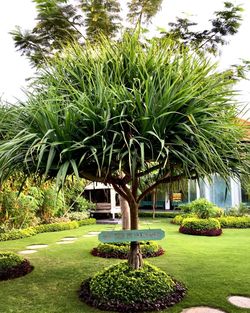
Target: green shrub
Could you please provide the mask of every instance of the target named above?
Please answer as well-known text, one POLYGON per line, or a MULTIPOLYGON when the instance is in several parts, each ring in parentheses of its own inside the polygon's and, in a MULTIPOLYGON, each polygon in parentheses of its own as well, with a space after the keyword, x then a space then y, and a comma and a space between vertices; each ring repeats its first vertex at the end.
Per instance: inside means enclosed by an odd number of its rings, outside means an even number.
POLYGON ((37 234, 37 231, 35 227, 31 227, 29 228, 18 230, 13 230, 8 232, 2 233, 0 235, 0 241, 14 240, 19 239, 20 239, 33 236, 33 235, 37 234))
POLYGON ((221 224, 221 227, 224 228, 250 228, 250 216, 224 216, 226 217, 222 217, 218 218, 218 220, 221 224))
POLYGON ((44 184, 41 188, 43 196, 42 203, 39 210, 40 217, 45 221, 55 216, 62 216, 65 212, 67 208, 66 205, 62 191, 58 192, 54 183, 50 183, 48 184, 44 184))
POLYGON ((14 253, 10 252, 0 252, 0 272, 5 271, 10 268, 14 267, 21 264, 24 260, 24 258, 14 253))
POLYGON ((46 224, 37 226, 36 228, 39 233, 47 232, 51 232, 67 230, 78 228, 79 226, 78 222, 74 221, 70 222, 64 222, 60 223, 46 224))
MULTIPOLYGON (((181 213, 179 212, 155 212, 155 217, 158 218, 173 218, 177 215, 181 213)), ((153 217, 153 213, 152 211, 148 212, 140 212, 139 210, 139 217, 144 217, 149 218, 153 217)))
POLYGON ((193 217, 189 217, 191 218, 186 218, 182 220, 181 226, 187 228, 199 231, 205 230, 220 229, 221 227, 220 223, 218 220, 218 219, 213 218, 205 219, 201 219, 193 217))
POLYGON ((94 218, 87 218, 89 219, 85 219, 81 221, 78 221, 78 223, 79 227, 87 225, 91 225, 96 224, 96 219, 94 218))
POLYGON ((195 214, 191 213, 189 214, 184 214, 175 216, 171 221, 172 224, 181 225, 181 222, 182 224, 183 219, 191 217, 198 217, 195 214))
POLYGON ((181 204, 179 205, 179 209, 184 213, 190 213, 192 211, 192 207, 191 209, 190 203, 184 203, 186 204, 181 204))
POLYGON ((96 220, 93 218, 89 218, 91 219, 87 219, 80 221, 75 221, 59 223, 47 224, 39 225, 34 227, 30 227, 25 229, 17 230, 13 230, 8 232, 2 233, 0 233, 0 241, 4 241, 11 240, 19 239, 28 237, 38 234, 36 233, 51 232, 60 231, 73 229, 86 225, 96 224, 96 220))
MULTIPOLYGON (((92 255, 107 258, 118 258, 123 259, 127 258, 130 250, 130 243, 126 242, 124 243, 102 243, 92 250, 92 255)), ((158 243, 154 241, 142 241, 144 242, 140 242, 140 247, 143 258, 161 256, 164 252, 164 251, 158 243)))
POLYGON ((0 222, 5 224, 6 228, 10 229, 15 228, 24 228, 38 223, 36 216, 36 212, 38 209, 38 203, 33 196, 22 193, 18 196, 18 191, 14 191, 6 189, 7 190, 0 191, 0 222))
POLYGON ((80 221, 86 219, 88 219, 90 215, 91 214, 87 211, 83 211, 81 212, 68 212, 66 216, 71 220, 74 221, 80 221))
POLYGON ((212 203, 208 201, 208 200, 204 198, 200 198, 191 202, 189 205, 192 213, 196 214, 198 218, 205 219, 213 217, 217 217, 222 216, 224 211, 221 209, 217 207, 212 203))
POLYGON ((174 281, 164 272, 156 267, 145 262, 143 267, 137 270, 134 270, 129 267, 127 262, 121 262, 121 263, 111 266, 99 272, 91 279, 90 286, 91 293, 98 299, 109 301, 119 301, 123 303, 131 303, 142 302, 146 300, 152 302, 172 292, 175 285, 174 281))

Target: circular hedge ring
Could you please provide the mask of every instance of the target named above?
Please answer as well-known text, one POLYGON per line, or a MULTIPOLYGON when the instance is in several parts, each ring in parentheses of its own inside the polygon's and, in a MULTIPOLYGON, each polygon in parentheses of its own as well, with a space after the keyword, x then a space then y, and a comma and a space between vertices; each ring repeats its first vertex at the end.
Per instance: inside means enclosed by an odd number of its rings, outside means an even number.
POLYGON ((79 292, 79 296, 81 300, 90 305, 105 311, 132 312, 139 312, 161 310, 180 302, 186 293, 186 289, 183 285, 172 278, 160 269, 145 262, 142 268, 135 270, 131 269, 126 261, 121 263, 111 266, 98 273, 93 277, 83 282, 79 292))
POLYGON ((221 226, 218 220, 213 218, 205 219, 200 219, 196 218, 192 217, 194 218, 189 218, 183 219, 183 220, 179 229, 179 232, 186 234, 204 236, 217 236, 221 235, 222 231, 221 226))
MULTIPOLYGON (((130 244, 128 243, 101 243, 91 251, 92 255, 104 258, 112 258, 127 259, 128 257, 129 252, 130 248, 130 244)), ((140 247, 142 255, 143 258, 156 257, 164 254, 164 250, 163 249, 157 242, 152 241, 148 241, 146 242, 142 242, 140 243, 140 247)))
POLYGON ((0 280, 6 280, 15 278, 23 276, 31 272, 34 268, 30 263, 29 261, 18 255, 14 253, 10 252, 0 252, 0 280))

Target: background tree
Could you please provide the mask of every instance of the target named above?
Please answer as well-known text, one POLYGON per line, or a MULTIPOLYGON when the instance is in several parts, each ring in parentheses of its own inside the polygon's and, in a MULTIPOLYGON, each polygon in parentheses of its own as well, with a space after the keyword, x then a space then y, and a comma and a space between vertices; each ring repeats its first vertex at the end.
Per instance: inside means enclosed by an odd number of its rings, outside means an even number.
POLYGON ((83 11, 86 15, 84 22, 84 24, 86 31, 86 37, 91 41, 98 41, 101 34, 106 36, 108 38, 112 38, 117 32, 121 26, 120 22, 121 18, 119 14, 121 9, 120 10, 120 5, 118 1, 112 0, 87 0, 81 2, 80 6, 83 11))
POLYGON ((243 9, 241 6, 232 4, 231 2, 224 2, 224 10, 214 12, 214 17, 210 21, 211 25, 210 29, 206 29, 201 31, 195 31, 191 29, 199 24, 193 22, 186 18, 177 18, 177 22, 169 22, 170 30, 168 31, 163 31, 165 37, 169 37, 182 43, 186 46, 190 46, 197 50, 209 52, 213 54, 217 54, 221 46, 227 44, 227 36, 234 35, 238 32, 242 20, 242 16, 241 16, 243 9))
MULTIPOLYGON (((99 34, 103 34, 112 39, 116 36, 118 30, 125 26, 121 19, 120 0, 114 0, 110 1, 104 0, 79 0, 72 2, 69 0, 34 0, 38 14, 36 19, 37 23, 32 30, 22 30, 19 26, 15 30, 11 32, 17 49, 30 60, 33 66, 38 66, 44 63, 44 59, 52 56, 59 51, 65 43, 75 41, 84 46, 85 36, 89 40, 94 42, 98 40, 99 34)), ((170 23, 170 29, 162 32, 163 37, 170 37, 175 40, 207 52, 217 53, 220 47, 226 43, 226 38, 230 35, 234 35, 238 31, 241 21, 241 14, 242 8, 229 2, 225 2, 225 9, 215 12, 211 22, 212 24, 210 29, 199 31, 192 30, 192 26, 197 25, 187 19, 177 18, 177 23, 170 23)), ((127 17, 134 30, 137 23, 146 23, 150 22, 160 9, 162 0, 132 0, 127 2, 129 11, 127 17)), ((236 67, 236 72, 242 71, 243 65, 240 68, 236 67)))
MULTIPOLYGON (((62 185, 67 175, 74 173, 76 177, 112 184, 115 190, 129 203, 131 218, 131 229, 138 229, 138 207, 141 200, 160 184, 177 181, 183 178, 196 179, 217 173, 226 179, 229 175, 238 176, 243 172, 249 171, 249 145, 240 141, 245 135, 245 129, 236 118, 237 113, 236 102, 233 98, 234 92, 231 87, 234 82, 224 73, 220 73, 203 57, 183 47, 176 49, 176 44, 166 39, 159 41, 153 40, 146 45, 141 45, 138 39, 138 34, 124 36, 123 40, 116 42, 103 38, 97 46, 86 43, 85 48, 75 46, 66 49, 40 72, 40 76, 33 83, 34 90, 25 105, 12 108, 8 113, 8 119, 3 115, 1 119, 0 128, 8 131, 8 140, 0 140, 0 179, 8 177, 12 171, 21 170, 28 174, 34 172, 51 177, 57 177, 57 184, 62 185), (142 178, 157 170, 156 180, 140 191, 139 186, 142 178)), ((139 242, 132 242, 129 260, 130 267, 139 268, 142 264, 139 242)))

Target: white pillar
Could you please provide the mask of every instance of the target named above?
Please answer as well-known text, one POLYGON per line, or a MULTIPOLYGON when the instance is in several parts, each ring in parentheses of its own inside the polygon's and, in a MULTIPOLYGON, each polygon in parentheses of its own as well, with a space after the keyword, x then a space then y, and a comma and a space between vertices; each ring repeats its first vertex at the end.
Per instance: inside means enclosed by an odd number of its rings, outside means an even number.
POLYGON ((196 184, 196 199, 199 199, 200 197, 200 189, 199 184, 197 179, 196 184))
POLYGON ((111 210, 112 218, 115 219, 116 203, 116 193, 114 189, 112 189, 114 188, 110 189, 110 198, 111 210))
POLYGON ((170 202, 168 192, 167 190, 165 193, 165 210, 170 210, 170 202))
POLYGON ((241 200, 241 184, 239 180, 235 178, 230 178, 231 196, 231 203, 232 207, 238 206, 240 204, 241 200))

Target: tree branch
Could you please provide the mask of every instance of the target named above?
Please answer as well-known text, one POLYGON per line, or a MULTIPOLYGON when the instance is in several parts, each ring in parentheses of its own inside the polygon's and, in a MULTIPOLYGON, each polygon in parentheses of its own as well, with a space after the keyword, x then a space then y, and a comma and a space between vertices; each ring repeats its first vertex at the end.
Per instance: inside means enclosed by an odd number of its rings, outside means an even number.
POLYGON ((161 179, 160 179, 143 191, 140 196, 136 199, 136 203, 137 201, 138 203, 149 193, 155 189, 158 185, 180 180, 182 178, 184 178, 184 175, 182 174, 175 176, 169 176, 170 174, 169 172, 166 176, 161 179))

